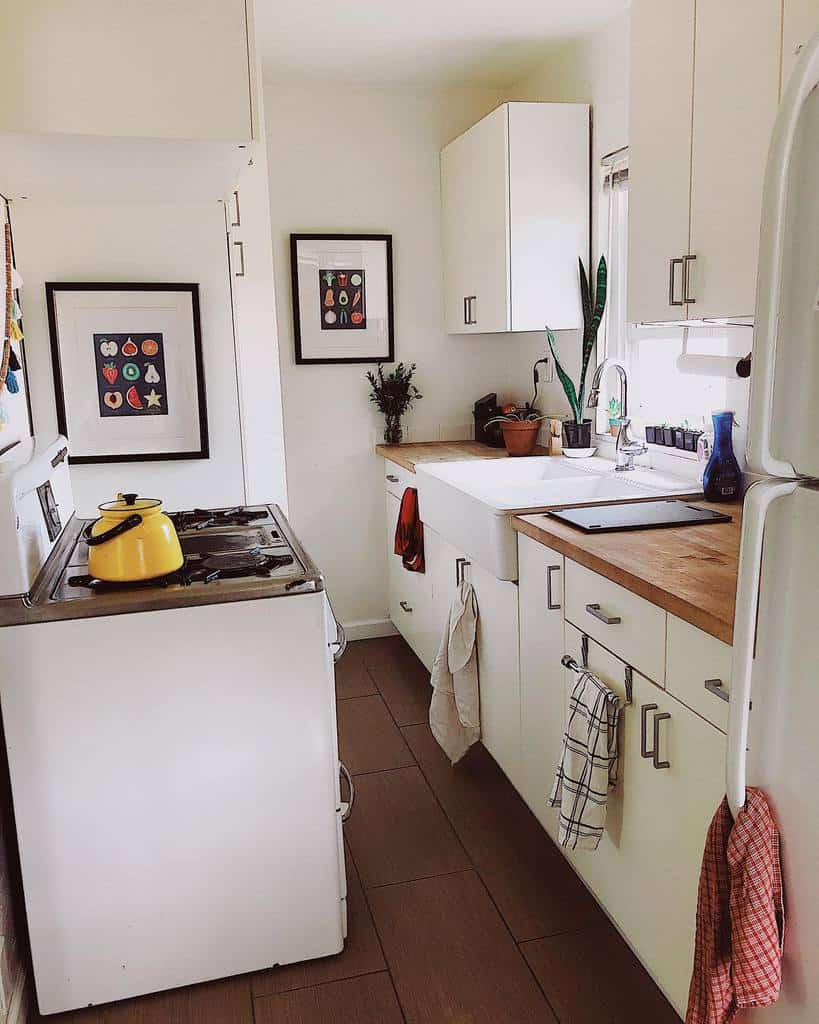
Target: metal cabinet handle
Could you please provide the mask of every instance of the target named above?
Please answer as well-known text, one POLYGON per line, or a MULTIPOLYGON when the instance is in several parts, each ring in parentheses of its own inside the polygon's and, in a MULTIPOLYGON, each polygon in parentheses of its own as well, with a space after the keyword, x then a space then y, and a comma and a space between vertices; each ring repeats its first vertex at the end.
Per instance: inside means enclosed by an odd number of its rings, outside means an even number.
POLYGON ((241 241, 234 241, 233 244, 238 250, 239 264, 240 269, 236 270, 234 274, 235 277, 245 277, 245 264, 243 242, 241 241))
POLYGON ((355 788, 352 776, 345 764, 339 760, 339 771, 347 783, 349 800, 346 803, 346 808, 342 813, 342 822, 346 822, 350 818, 355 801, 355 788))
POLYGON ((231 222, 230 227, 237 227, 241 226, 241 221, 239 199, 239 194, 238 190, 234 190, 233 193, 234 200, 235 218, 231 222))
POLYGON ((645 759, 654 758, 655 750, 649 751, 647 745, 647 717, 649 712, 658 710, 658 705, 654 704, 646 704, 641 707, 641 757, 645 759))
POLYGON ((471 566, 471 563, 465 557, 460 557, 455 560, 456 574, 456 586, 459 587, 460 585, 466 578, 465 573, 466 568, 471 566))
POLYGON ((464 323, 467 325, 474 325, 478 322, 474 317, 474 306, 477 296, 464 296, 464 323))
POLYGON ((389 482, 394 483, 399 483, 399 478, 393 474, 387 474, 385 479, 389 482))
POLYGON ((708 679, 704 681, 704 688, 715 696, 724 701, 729 702, 729 694, 725 689, 721 679, 716 678, 714 679, 708 679))
POLYGON ((696 298, 690 294, 691 265, 696 262, 698 256, 689 254, 683 258, 683 302, 691 304, 696 304, 696 298))
POLYGON ((684 268, 684 262, 683 258, 675 258, 669 260, 669 278, 668 301, 669 305, 673 307, 681 307, 685 304, 683 299, 675 300, 676 270, 678 266, 684 268))
POLYGON ((606 614, 601 608, 599 603, 586 604, 586 611, 594 617, 605 624, 609 625, 620 624, 622 620, 620 616, 606 614))
POLYGON ((670 767, 670 762, 667 760, 659 760, 660 734, 660 725, 662 721, 671 719, 671 714, 666 712, 655 715, 653 727, 653 744, 654 748, 652 753, 653 765, 654 769, 666 769, 670 767))
POLYGON ((562 605, 553 601, 553 597, 552 574, 556 571, 560 571, 561 567, 560 565, 551 565, 547 567, 547 610, 557 610, 561 609, 562 605))
POLYGON ((413 608, 405 601, 401 600, 399 604, 403 611, 410 614, 413 612, 413 608))

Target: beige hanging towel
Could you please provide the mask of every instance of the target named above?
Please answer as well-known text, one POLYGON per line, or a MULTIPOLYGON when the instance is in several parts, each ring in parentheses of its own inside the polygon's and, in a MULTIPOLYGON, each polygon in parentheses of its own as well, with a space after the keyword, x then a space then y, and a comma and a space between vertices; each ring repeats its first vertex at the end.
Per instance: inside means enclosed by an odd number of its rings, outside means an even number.
POLYGON ((433 689, 429 718, 431 729, 437 741, 454 765, 480 737, 480 710, 476 634, 478 618, 478 607, 474 588, 469 581, 463 580, 459 586, 451 607, 439 650, 434 662, 431 682, 433 689))

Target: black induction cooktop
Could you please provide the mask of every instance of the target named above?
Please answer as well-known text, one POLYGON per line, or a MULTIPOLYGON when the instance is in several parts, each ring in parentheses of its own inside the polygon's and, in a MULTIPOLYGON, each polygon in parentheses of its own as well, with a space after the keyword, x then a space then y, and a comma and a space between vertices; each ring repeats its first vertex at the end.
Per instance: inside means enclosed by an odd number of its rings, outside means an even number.
POLYGON ((588 533, 607 532, 730 522, 732 517, 727 514, 697 507, 680 500, 659 500, 625 504, 609 504, 592 507, 566 509, 547 513, 551 517, 561 520, 588 533))

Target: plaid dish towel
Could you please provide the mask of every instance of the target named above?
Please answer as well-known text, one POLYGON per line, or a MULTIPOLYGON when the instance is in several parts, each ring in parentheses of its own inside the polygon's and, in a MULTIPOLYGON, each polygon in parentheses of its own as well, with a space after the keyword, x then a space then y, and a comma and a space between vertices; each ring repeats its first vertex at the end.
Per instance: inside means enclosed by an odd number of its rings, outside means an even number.
POLYGON ((708 831, 699 886, 695 956, 685 1024, 724 1024, 733 1020, 740 1009, 772 1005, 779 998, 784 934, 784 908, 778 827, 763 792, 757 788, 747 788, 745 806, 733 821, 726 799, 720 805, 708 831))
POLYGON ((589 672, 582 672, 572 691, 569 703, 569 717, 564 735, 561 759, 557 767, 549 805, 560 807, 559 843, 566 848, 596 850, 605 827, 608 790, 616 785, 618 761, 618 725, 620 710, 620 698, 589 672))

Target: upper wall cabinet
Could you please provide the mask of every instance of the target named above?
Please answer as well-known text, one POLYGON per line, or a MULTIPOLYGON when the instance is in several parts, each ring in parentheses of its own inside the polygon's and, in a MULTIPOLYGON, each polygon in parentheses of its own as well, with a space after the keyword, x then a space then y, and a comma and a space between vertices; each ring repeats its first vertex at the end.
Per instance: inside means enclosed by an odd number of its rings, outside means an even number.
POLYGON ((576 258, 581 257, 587 263, 589 250, 589 109, 587 105, 514 102, 503 104, 446 147, 441 153, 441 171, 446 330, 451 334, 542 331, 546 325, 556 330, 578 328, 582 323, 576 258))
POLYGON ((784 0, 784 8, 782 70, 782 91, 784 91, 802 48, 819 28, 819 0, 784 0))
POLYGON ((782 22, 782 0, 634 0, 632 7, 632 60, 630 140, 629 321, 643 322, 749 316, 754 313, 761 202, 766 156, 779 96, 782 22), (741 40, 735 33, 741 23, 741 40))
POLYGON ((0 131, 245 142, 253 136, 252 88, 248 21, 245 0, 142 0, 138 3, 112 3, 108 0, 73 0, 69 3, 55 3, 50 0, 12 0, 0 12, 0 35, 7 40, 0 68, 0 131))

